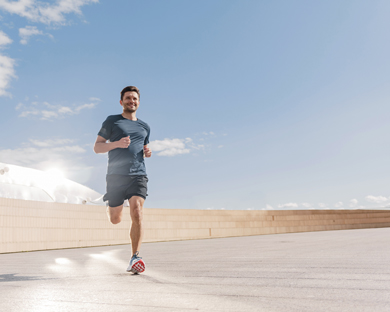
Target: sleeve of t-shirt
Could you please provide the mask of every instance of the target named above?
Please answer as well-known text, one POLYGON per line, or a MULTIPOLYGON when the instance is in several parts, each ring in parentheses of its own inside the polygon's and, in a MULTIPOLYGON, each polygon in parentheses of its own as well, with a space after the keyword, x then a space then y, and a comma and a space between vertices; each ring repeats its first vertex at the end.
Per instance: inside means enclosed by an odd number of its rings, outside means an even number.
POLYGON ((107 118, 103 123, 101 128, 99 132, 98 131, 98 135, 106 139, 106 140, 110 140, 109 139, 111 135, 112 129, 112 124, 109 120, 109 118, 107 118))
POLYGON ((147 135, 144 141, 144 145, 150 144, 149 143, 150 129, 148 126, 147 131, 147 135))

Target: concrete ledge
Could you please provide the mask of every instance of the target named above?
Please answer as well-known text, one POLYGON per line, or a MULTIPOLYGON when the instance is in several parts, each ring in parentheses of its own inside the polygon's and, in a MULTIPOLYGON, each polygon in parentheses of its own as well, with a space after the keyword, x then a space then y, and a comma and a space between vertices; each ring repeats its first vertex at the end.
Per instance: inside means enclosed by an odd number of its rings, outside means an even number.
MULTIPOLYGON (((318 231, 373 228, 390 227, 390 210, 294 210, 272 211, 228 211, 145 208, 144 214, 145 228, 144 242, 149 242, 198 239, 273 234, 318 231)), ((130 216, 128 207, 124 207, 123 220, 119 225, 111 225, 107 220, 104 206, 97 206, 51 203, 0 198, 0 253, 53 249, 125 244, 129 243, 129 237, 130 216)))

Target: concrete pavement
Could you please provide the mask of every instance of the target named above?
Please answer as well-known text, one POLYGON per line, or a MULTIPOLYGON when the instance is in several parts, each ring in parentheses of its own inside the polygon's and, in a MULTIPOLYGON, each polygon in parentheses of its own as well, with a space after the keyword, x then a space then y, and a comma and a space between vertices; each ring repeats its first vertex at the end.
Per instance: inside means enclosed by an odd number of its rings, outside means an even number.
POLYGON ((382 311, 390 311, 390 228, 300 233, 172 242, 148 243, 142 246, 141 254, 147 265, 145 273, 137 276, 125 272, 130 255, 130 246, 126 245, 7 254, 0 254, 0 311, 14 312, 29 311, 154 311, 309 311, 382 311))

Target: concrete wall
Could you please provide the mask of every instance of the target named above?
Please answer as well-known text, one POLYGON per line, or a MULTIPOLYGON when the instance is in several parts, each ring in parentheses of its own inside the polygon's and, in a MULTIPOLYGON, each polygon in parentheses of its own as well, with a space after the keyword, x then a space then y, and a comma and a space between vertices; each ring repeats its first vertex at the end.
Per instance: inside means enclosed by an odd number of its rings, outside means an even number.
MULTIPOLYGON (((370 228, 385 227, 390 227, 390 210, 295 210, 273 211, 227 211, 172 209, 159 209, 145 208, 144 213, 145 231, 144 242, 213 238, 220 237, 256 235, 316 231, 370 228)), ((111 225, 107 220, 104 206, 97 206, 51 203, 0 198, 0 253, 38 250, 95 246, 121 244, 129 243, 129 227, 130 223, 129 208, 125 206, 123 221, 118 225, 111 225)))

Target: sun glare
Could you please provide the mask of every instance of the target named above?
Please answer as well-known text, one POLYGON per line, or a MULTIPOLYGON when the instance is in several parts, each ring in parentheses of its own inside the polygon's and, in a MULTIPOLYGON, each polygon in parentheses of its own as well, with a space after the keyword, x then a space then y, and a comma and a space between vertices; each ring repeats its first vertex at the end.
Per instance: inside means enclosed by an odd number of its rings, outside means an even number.
POLYGON ((59 178, 65 178, 65 175, 63 171, 57 168, 51 168, 44 171, 54 177, 59 178))

